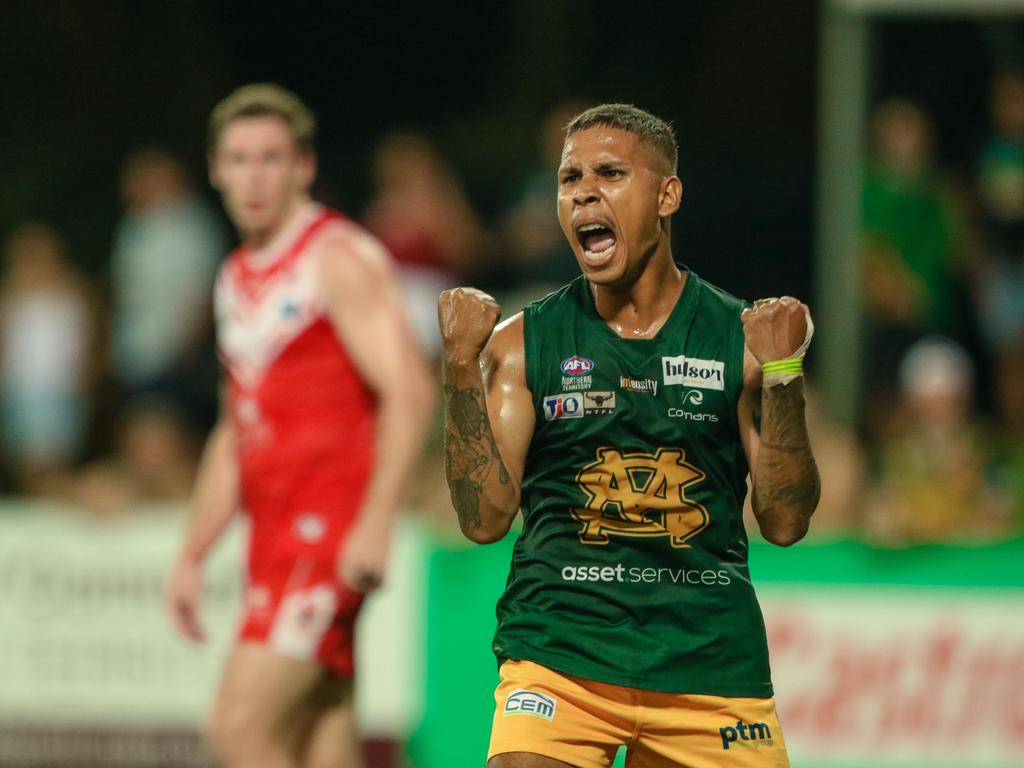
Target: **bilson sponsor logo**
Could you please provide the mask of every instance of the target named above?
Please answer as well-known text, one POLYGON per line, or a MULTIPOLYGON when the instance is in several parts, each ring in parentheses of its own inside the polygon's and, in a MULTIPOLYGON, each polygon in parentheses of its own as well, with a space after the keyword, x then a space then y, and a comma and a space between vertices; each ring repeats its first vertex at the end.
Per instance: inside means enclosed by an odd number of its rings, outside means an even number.
POLYGON ((583 418, 584 412, 582 393, 575 392, 548 396, 543 399, 543 408, 546 421, 562 419, 568 419, 583 418))
POLYGON ((561 577, 564 581, 581 582, 609 582, 640 584, 654 584, 669 583, 699 586, 727 585, 731 583, 731 578, 727 570, 672 568, 655 568, 627 567, 620 563, 614 566, 576 565, 566 565, 561 570, 561 577))
POLYGON ((720 728, 720 734, 724 750, 729 750, 731 745, 757 747, 762 745, 773 746, 774 742, 770 729, 766 723, 747 724, 737 720, 735 727, 731 726, 720 728))
POLYGON ((583 393, 584 413, 587 415, 603 415, 615 413, 616 404, 615 393, 610 391, 592 391, 583 393))
POLYGON ((556 709, 556 701, 549 696, 525 689, 517 689, 508 695, 503 711, 503 715, 522 714, 540 717, 549 721, 553 719, 556 709))
POLYGON ((594 367, 593 361, 588 358, 574 355, 563 360, 560 367, 563 374, 570 376, 581 376, 590 373, 594 367))
POLYGON ((624 390, 642 393, 653 396, 657 396, 657 381, 654 379, 636 379, 624 376, 620 378, 620 387, 624 390))
POLYGON ((678 385, 716 390, 724 390, 724 362, 720 361, 679 356, 671 357, 662 357, 663 373, 663 380, 665 385, 678 385))

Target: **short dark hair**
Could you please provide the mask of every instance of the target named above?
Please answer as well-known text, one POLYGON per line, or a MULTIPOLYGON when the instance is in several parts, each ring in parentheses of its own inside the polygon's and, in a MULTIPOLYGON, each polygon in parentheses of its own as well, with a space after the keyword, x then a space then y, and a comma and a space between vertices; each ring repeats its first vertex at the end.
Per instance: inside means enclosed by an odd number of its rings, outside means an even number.
POLYGON ((271 116, 280 118, 286 123, 295 140, 297 146, 304 152, 313 152, 316 132, 316 121, 312 111, 292 92, 274 83, 255 83, 240 87, 217 104, 210 116, 208 132, 208 151, 214 152, 222 132, 229 123, 237 118, 271 116))
POLYGON ((631 104, 620 103, 600 104, 588 109, 574 117, 565 127, 566 139, 578 132, 597 126, 611 127, 633 134, 656 150, 667 162, 672 174, 677 173, 678 157, 678 145, 675 132, 671 123, 631 104))

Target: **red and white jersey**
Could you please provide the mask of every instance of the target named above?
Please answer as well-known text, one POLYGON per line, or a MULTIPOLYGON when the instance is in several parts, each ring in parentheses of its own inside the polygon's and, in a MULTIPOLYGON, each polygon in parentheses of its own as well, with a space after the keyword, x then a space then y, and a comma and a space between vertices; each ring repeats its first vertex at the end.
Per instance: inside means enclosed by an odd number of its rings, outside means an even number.
POLYGON ((327 551, 334 546, 356 512, 372 470, 377 403, 333 329, 319 285, 319 245, 326 238, 369 239, 364 230, 334 211, 312 204, 297 219, 293 232, 261 253, 243 245, 231 253, 221 269, 214 292, 219 353, 227 373, 230 407, 237 437, 240 464, 242 503, 253 518, 253 556, 270 547, 279 554, 290 538, 295 545, 323 543, 327 551))

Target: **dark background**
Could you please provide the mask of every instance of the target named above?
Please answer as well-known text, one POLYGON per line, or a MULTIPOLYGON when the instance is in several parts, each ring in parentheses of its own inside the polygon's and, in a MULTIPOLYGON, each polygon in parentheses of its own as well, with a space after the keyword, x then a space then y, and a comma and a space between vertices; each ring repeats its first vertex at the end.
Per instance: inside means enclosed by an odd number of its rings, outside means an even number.
MULTIPOLYGON (((704 276, 745 297, 790 293, 811 299, 812 270, 818 4, 810 0, 764 2, 637 2, 529 0, 486 4, 422 4, 157 0, 150 2, 17 1, 5 3, 0 39, 0 234, 28 216, 48 218, 70 241, 74 259, 100 280, 105 272, 112 228, 118 215, 116 172, 125 153, 141 144, 160 143, 176 151, 203 184, 205 120, 213 104, 236 85, 270 79, 295 90, 319 113, 322 193, 357 216, 368 196, 367 162, 374 140, 391 127, 418 127, 433 136, 459 172, 484 220, 492 218, 536 164, 538 122, 546 109, 564 98, 631 101, 675 122, 681 142, 680 173, 687 192, 675 228, 677 254, 704 276)), ((997 21, 899 19, 873 24, 872 98, 900 93, 920 99, 938 118, 941 155, 956 168, 968 172, 986 127, 986 81, 999 56, 1013 55, 1015 29, 997 21)))

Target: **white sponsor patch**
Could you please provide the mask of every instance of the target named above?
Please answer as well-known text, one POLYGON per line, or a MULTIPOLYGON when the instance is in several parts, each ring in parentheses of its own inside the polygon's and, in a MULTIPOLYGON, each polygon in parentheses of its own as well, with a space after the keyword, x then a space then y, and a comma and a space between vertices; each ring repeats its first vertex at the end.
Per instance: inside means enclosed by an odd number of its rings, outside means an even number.
POLYGON ((517 689, 508 695, 503 711, 503 715, 520 714, 530 715, 552 721, 556 710, 556 700, 548 696, 525 689, 517 689))
POLYGON ((724 390, 724 362, 716 360, 711 360, 681 356, 670 357, 662 356, 663 380, 665 385, 679 385, 704 389, 724 390))
POLYGON ((335 614, 337 606, 337 596, 334 590, 325 584, 306 589, 293 591, 282 600, 268 639, 268 646, 283 655, 301 659, 311 659, 315 657, 317 649, 335 614))
POLYGON ((577 392, 545 396, 543 399, 542 404, 546 421, 562 419, 568 419, 583 418, 584 412, 582 394, 577 392))

